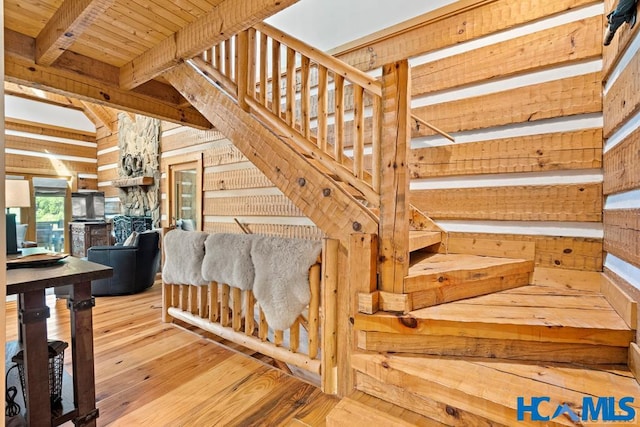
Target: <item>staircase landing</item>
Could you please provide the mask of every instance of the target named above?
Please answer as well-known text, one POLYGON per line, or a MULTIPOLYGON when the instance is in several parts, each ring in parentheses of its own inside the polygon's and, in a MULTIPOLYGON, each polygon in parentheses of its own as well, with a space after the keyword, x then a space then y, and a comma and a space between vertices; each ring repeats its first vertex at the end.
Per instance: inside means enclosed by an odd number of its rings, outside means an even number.
POLYGON ((357 314, 354 327, 358 330, 358 345, 363 349, 382 352, 386 351, 481 357, 493 357, 520 360, 532 360, 596 364, 601 363, 626 363, 629 342, 633 340, 635 334, 620 317, 600 292, 541 285, 528 285, 491 294, 412 311, 405 315, 381 312, 371 315, 357 314))
MULTIPOLYGON (((406 314, 378 312, 372 315, 358 314, 355 320, 358 350, 351 356, 352 366, 356 372, 356 389, 385 401, 432 420, 434 425, 481 426, 543 425, 548 426, 603 425, 603 413, 625 415, 629 409, 619 407, 621 398, 634 398, 628 403, 636 418, 624 425, 638 425, 640 421, 640 385, 627 367, 630 356, 630 342, 635 341, 635 330, 615 311, 600 290, 600 275, 570 274, 561 271, 549 278, 540 273, 535 284, 412 311, 406 314), (531 412, 525 413, 522 421, 518 421, 518 397, 522 397, 524 405, 531 405, 533 397, 550 398, 539 405, 540 415, 550 419, 543 422, 531 420, 531 412), (591 403, 602 406, 594 412, 584 408, 591 403), (592 416, 586 423, 580 419, 586 410, 592 416), (566 413, 553 417, 560 406, 566 413), (569 276, 581 279, 570 283, 565 280, 569 276), (582 281, 588 277, 593 278, 592 282, 582 281), (598 401, 599 396, 609 400, 598 401)), ((353 415, 352 422, 368 411, 356 393, 340 405, 341 416, 353 415)), ((406 419, 401 416, 398 421, 392 418, 389 425, 401 425, 406 419)), ((627 316, 635 320, 635 312, 627 316)))

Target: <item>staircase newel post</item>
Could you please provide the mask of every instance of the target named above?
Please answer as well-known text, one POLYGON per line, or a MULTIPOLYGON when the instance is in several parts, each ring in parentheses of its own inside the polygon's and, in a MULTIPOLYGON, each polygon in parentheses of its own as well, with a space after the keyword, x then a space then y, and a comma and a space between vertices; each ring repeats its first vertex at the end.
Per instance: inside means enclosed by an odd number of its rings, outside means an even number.
POLYGON ((379 233, 379 290, 396 293, 403 293, 403 281, 408 272, 409 260, 409 187, 410 175, 408 169, 411 130, 410 125, 411 110, 410 106, 411 84, 410 67, 407 59, 383 65, 382 89, 381 153, 380 162, 380 210, 379 233))
POLYGON ((376 270, 377 246, 378 242, 376 234, 355 233, 348 236, 348 241, 340 243, 343 245, 338 254, 340 265, 336 299, 337 325, 336 347, 340 349, 336 355, 336 360, 338 384, 336 388, 338 396, 343 397, 351 393, 355 386, 355 372, 351 365, 351 356, 358 350, 358 334, 354 327, 355 320, 359 311, 359 295, 368 295, 376 291, 376 270))
POLYGON ((243 110, 248 112, 250 108, 246 101, 246 97, 249 96, 249 78, 253 72, 250 68, 250 63, 254 63, 253 62, 249 55, 250 51, 249 37, 248 30, 240 32, 237 36, 237 53, 238 57, 237 68, 237 96, 238 104, 243 110))

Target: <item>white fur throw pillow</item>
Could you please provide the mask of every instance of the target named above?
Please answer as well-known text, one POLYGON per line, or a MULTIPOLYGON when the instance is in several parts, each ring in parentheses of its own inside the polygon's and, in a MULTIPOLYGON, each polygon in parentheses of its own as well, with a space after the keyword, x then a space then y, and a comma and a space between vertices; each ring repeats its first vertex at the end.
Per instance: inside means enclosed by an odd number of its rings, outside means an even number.
POLYGON ((269 326, 277 330, 288 329, 310 301, 309 276, 309 269, 316 261, 321 251, 321 242, 298 239, 288 239, 267 236, 254 239, 251 254, 255 269, 255 278, 253 290, 256 299, 264 311, 269 326))
POLYGON ((165 235, 163 243, 163 247, 165 255, 165 261, 162 272, 163 282, 171 284, 204 285, 209 283, 202 277, 201 268, 205 252, 205 248, 204 244, 208 234, 200 231, 191 231, 191 232, 176 230, 172 230, 165 235))
POLYGON ((258 236, 251 235, 224 233, 216 233, 208 236, 205 242, 205 254, 202 266, 202 275, 205 280, 213 281, 246 290, 252 289, 254 280, 254 268, 251 256, 252 241, 258 236))
POLYGON ((134 231, 131 232, 131 233, 122 244, 122 246, 136 246, 137 244, 138 232, 134 231))

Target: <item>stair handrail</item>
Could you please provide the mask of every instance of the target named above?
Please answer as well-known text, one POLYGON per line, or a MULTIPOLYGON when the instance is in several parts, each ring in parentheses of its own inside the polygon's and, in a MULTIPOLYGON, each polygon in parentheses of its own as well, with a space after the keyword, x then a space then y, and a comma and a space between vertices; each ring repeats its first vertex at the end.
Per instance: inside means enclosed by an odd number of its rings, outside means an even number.
POLYGON ((318 50, 311 46, 266 23, 262 22, 253 26, 256 30, 278 40, 283 44, 290 47, 321 65, 334 72, 339 74, 347 80, 354 84, 358 85, 378 96, 382 96, 382 85, 378 80, 364 72, 343 62, 336 58, 323 52, 318 50))
POLYGON ((380 201, 380 137, 379 124, 381 119, 382 91, 381 82, 361 71, 346 64, 267 24, 261 23, 217 45, 190 61, 246 110, 251 112, 283 136, 307 157, 315 159, 323 168, 360 194, 355 197, 366 201, 369 208, 378 208, 380 201), (345 144, 352 141, 353 156, 345 155, 345 144), (281 57, 281 45, 286 49, 286 68, 281 57), (364 150, 370 150, 370 164, 368 154, 364 150), (317 82, 311 79, 317 75, 317 82))

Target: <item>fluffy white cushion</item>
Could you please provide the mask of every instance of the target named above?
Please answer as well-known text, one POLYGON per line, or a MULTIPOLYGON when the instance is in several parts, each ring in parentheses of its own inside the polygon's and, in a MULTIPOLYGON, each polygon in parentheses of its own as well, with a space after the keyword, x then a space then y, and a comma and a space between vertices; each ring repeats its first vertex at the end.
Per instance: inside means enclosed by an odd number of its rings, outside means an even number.
POLYGON ((269 326, 277 330, 288 329, 310 301, 309 276, 309 269, 316 261, 321 251, 321 242, 298 239, 287 239, 267 236, 254 239, 251 252, 255 270, 255 277, 253 292, 264 312, 269 326))
POLYGON ((123 243, 122 246, 136 246, 137 244, 137 240, 138 234, 136 231, 132 231, 132 232, 123 243))
POLYGON ((163 281, 170 284, 203 285, 209 284, 202 276, 201 267, 205 252, 204 242, 209 234, 199 231, 188 232, 175 229, 170 231, 165 235, 163 243, 163 248, 165 255, 165 260, 162 272, 163 281))
POLYGON ((254 278, 254 268, 251 257, 251 252, 252 242, 257 236, 251 235, 224 233, 216 233, 208 236, 205 242, 205 254, 202 266, 202 275, 205 280, 214 281, 225 284, 245 290, 252 289, 254 278))

